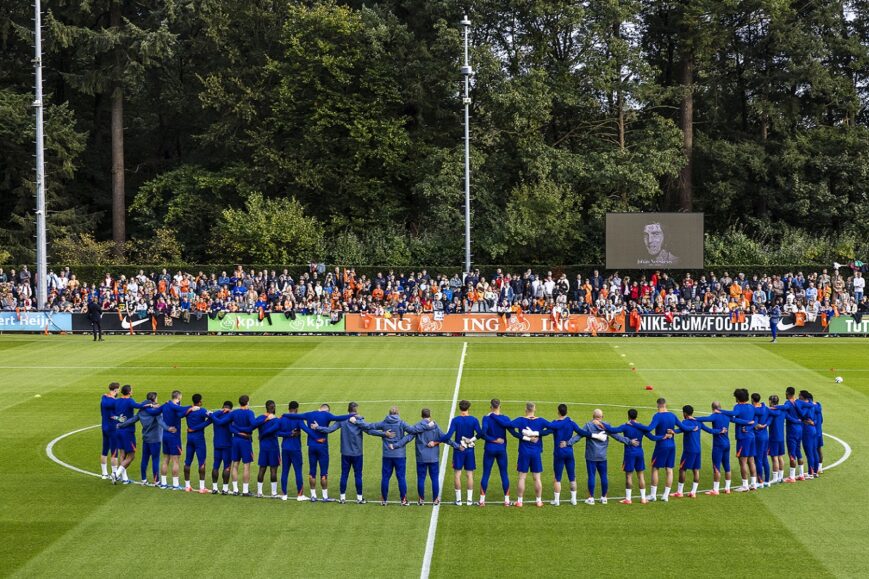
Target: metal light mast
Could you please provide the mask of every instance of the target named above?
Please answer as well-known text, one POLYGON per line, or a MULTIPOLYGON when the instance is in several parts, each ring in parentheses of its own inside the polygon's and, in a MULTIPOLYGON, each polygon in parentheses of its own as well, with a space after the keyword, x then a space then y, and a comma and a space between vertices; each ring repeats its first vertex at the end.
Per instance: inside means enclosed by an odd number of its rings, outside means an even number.
POLYGON ((35 137, 36 143, 36 196, 37 280, 37 309, 47 309, 47 257, 45 189, 44 149, 43 126, 43 106, 41 48, 41 7, 40 0, 34 0, 35 17, 34 22, 35 52, 34 64, 35 72, 35 99, 33 103, 36 115, 35 137))
POLYGON ((473 74, 472 68, 469 64, 469 39, 471 22, 465 14, 461 22, 464 35, 464 64, 461 68, 461 73, 464 78, 464 94, 463 98, 464 110, 464 137, 465 147, 464 151, 465 171, 465 273, 471 272, 471 224, 470 201, 470 149, 469 126, 469 111, 471 100, 469 95, 470 85, 470 79, 473 74))

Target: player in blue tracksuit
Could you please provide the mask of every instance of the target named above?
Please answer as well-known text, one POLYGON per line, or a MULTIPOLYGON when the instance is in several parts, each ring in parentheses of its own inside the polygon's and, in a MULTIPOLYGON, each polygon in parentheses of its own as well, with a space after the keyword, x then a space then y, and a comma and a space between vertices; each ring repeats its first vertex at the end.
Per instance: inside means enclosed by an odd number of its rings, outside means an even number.
POLYGON ((790 462, 790 477, 783 479, 783 482, 790 483, 805 479, 805 465, 801 450, 802 432, 802 417, 796 406, 795 397, 796 392, 794 387, 791 386, 786 389, 786 402, 776 407, 776 409, 784 414, 786 429, 786 448, 790 462), (799 465, 799 477, 796 476, 796 466, 799 465))
MULTIPOLYGON (((114 480, 128 484, 130 483, 127 472, 127 468, 135 457, 136 447, 135 428, 119 430, 116 438, 117 448, 119 455, 117 472, 114 480)), ((120 390, 120 396, 115 399, 113 419, 116 425, 134 417, 134 409, 140 409, 146 406, 150 406, 150 402, 137 403, 132 397, 132 385, 124 385, 120 390)))
POLYGON ((674 413, 667 411, 666 399, 660 397, 657 401, 657 411, 648 425, 643 425, 638 422, 633 422, 634 426, 644 432, 653 432, 662 439, 656 442, 651 461, 652 477, 649 496, 649 501, 656 501, 660 469, 666 469, 666 483, 661 501, 668 502, 673 479, 673 470, 675 463, 675 443, 673 438, 665 438, 666 434, 677 426, 681 427, 681 423, 674 413))
POLYGON ((551 424, 544 419, 535 416, 536 406, 533 402, 526 403, 525 416, 515 419, 509 424, 523 435, 519 443, 519 447, 517 463, 518 477, 516 507, 523 507, 525 485, 528 472, 531 471, 535 489, 535 502, 538 507, 543 507, 541 475, 542 471, 542 455, 543 449, 542 438, 551 424))
POLYGON ((421 412, 421 421, 414 426, 417 430, 417 434, 409 434, 391 443, 393 449, 404 446, 415 439, 418 499, 417 504, 421 506, 425 504, 425 487, 426 479, 430 477, 432 489, 433 505, 440 504, 439 472, 438 453, 440 444, 448 444, 458 451, 462 451, 461 446, 452 440, 448 440, 444 443, 441 442, 445 434, 431 418, 431 410, 424 407, 421 412), (429 424, 435 425, 431 428, 429 424))
POLYGON ((754 418, 755 412, 754 406, 750 403, 748 390, 744 388, 734 390, 734 396, 736 403, 733 410, 722 409, 718 412, 730 417, 732 422, 737 425, 736 432, 736 455, 739 461, 742 480, 742 485, 736 489, 737 493, 757 489, 757 475, 756 466, 754 458, 756 453, 754 427, 755 422, 754 418))
POLYGON ((721 406, 720 402, 714 401, 711 406, 713 413, 709 415, 695 418, 700 425, 702 430, 709 433, 713 436, 712 456, 713 478, 713 489, 706 492, 707 495, 716 496, 720 494, 720 485, 722 470, 725 477, 725 488, 723 492, 727 494, 731 494, 731 482, 732 478, 730 460, 730 452, 731 448, 728 430, 730 423, 730 418, 720 412, 721 406), (711 428, 704 426, 704 421, 712 424, 711 428))
POLYGON ((773 417, 768 408, 761 400, 761 395, 758 393, 752 393, 751 398, 755 411, 754 417, 755 423, 754 427, 755 441, 755 461, 758 477, 759 486, 762 488, 771 486, 771 471, 768 457, 769 453, 769 427, 772 421, 773 417))
POLYGON ((161 479, 160 488, 178 490, 183 490, 179 483, 180 459, 182 450, 181 431, 181 418, 193 407, 189 406, 182 406, 180 402, 182 397, 181 391, 174 390, 171 395, 171 399, 162 405, 162 416, 165 424, 175 430, 164 429, 162 444, 161 471, 161 479), (172 486, 170 487, 167 483, 169 461, 172 463, 172 486))
POLYGON ((117 465, 117 434, 116 422, 111 419, 115 414, 114 409, 116 397, 120 386, 118 382, 111 382, 108 387, 108 391, 101 397, 100 406, 101 417, 102 447, 100 459, 101 470, 103 479, 110 479, 108 465, 109 461, 108 457, 111 457, 112 476, 116 473, 117 465))
POLYGON ((303 461, 301 439, 301 433, 305 432, 309 437, 320 438, 324 436, 309 428, 303 419, 289 417, 298 415, 299 403, 295 401, 291 401, 288 406, 289 412, 280 418, 280 428, 278 435, 282 438, 281 449, 281 462, 282 466, 281 479, 281 499, 286 501, 289 472, 291 465, 294 471, 297 493, 297 501, 310 500, 304 495, 303 482, 303 461))
POLYGON ((781 483, 784 478, 785 433, 785 413, 777 407, 779 403, 779 398, 776 394, 769 397, 769 405, 766 410, 770 413, 769 438, 769 455, 772 460, 772 484, 781 483))
POLYGON ((239 465, 243 463, 242 488, 242 496, 249 496, 250 465, 254 458, 252 443, 252 433, 255 428, 256 417, 254 412, 249 407, 249 396, 243 394, 239 399, 239 407, 231 412, 230 429, 232 436, 232 464, 231 468, 232 490, 232 495, 239 495, 238 476, 239 465))
MULTIPOLYGON (((309 436, 307 441, 309 464, 309 482, 312 500, 317 501, 316 488, 316 479, 319 467, 322 501, 329 502, 335 501, 328 497, 328 484, 329 454, 328 435, 320 432, 316 437, 309 436)), ((330 413, 330 405, 322 404, 318 410, 296 415, 287 414, 283 416, 293 418, 300 418, 306 420, 308 427, 315 430, 314 426, 328 427, 333 422, 346 420, 350 418, 350 414, 337 416, 330 413)))
POLYGON ((426 430, 433 430, 437 425, 433 422, 421 422, 416 425, 410 425, 402 420, 397 407, 393 406, 383 421, 370 424, 369 434, 376 434, 383 437, 382 451, 383 449, 381 487, 381 504, 386 507, 390 480, 394 471, 397 480, 402 506, 407 506, 406 459, 406 449, 402 446, 395 446, 393 442, 404 438, 406 434, 417 434, 426 430))
MULTIPOLYGON (((363 495, 363 433, 371 430, 370 425, 364 421, 364 417, 358 415, 358 404, 351 401, 348 405, 348 413, 352 418, 345 421, 336 422, 328 427, 318 426, 317 433, 327 434, 340 429, 341 463, 341 475, 339 485, 339 503, 346 504, 346 491, 351 469, 353 469, 357 494, 357 504, 363 504, 368 503, 363 495)), ((368 432, 373 435, 384 436, 379 432, 368 432)))
POLYGON ((550 429, 553 434, 553 469, 554 473, 552 505, 556 506, 560 505, 561 483, 564 471, 566 470, 570 488, 572 506, 577 504, 577 490, 575 470, 575 459, 573 445, 582 437, 590 437, 591 433, 577 424, 567 415, 568 409, 566 404, 559 404, 557 411, 559 417, 550 422, 550 429))
POLYGON ((823 448, 824 444, 823 431, 823 409, 821 403, 814 400, 812 400, 815 406, 815 424, 817 435, 818 463, 818 472, 815 474, 819 475, 823 473, 823 448))
POLYGON ((454 452, 452 456, 452 464, 454 471, 454 485, 456 496, 455 505, 461 505, 461 472, 465 470, 467 482, 467 505, 472 505, 473 485, 474 485, 473 474, 476 467, 474 446, 476 439, 483 439, 484 437, 479 420, 474 416, 468 415, 471 404, 468 400, 461 400, 459 404, 460 414, 452 419, 448 430, 441 442, 445 442, 455 435, 455 442, 466 448, 463 452, 454 452))
POLYGON ((213 426, 213 443, 212 494, 218 494, 218 482, 222 471, 222 494, 228 494, 232 459, 231 460, 232 434, 230 428, 231 418, 231 412, 233 408, 232 402, 227 400, 223 404, 222 409, 215 411, 210 415, 213 426))
POLYGON ((280 429, 280 420, 275 418, 276 408, 274 400, 268 400, 265 404, 265 414, 257 418, 259 441, 259 450, 258 463, 259 469, 257 483, 257 497, 262 498, 262 488, 267 468, 270 472, 271 494, 273 498, 278 498, 277 487, 278 483, 277 468, 280 464, 280 446, 278 440, 278 433, 280 429))
MULTIPOLYGON (((592 506, 595 502, 594 498, 596 483, 596 478, 600 477, 601 487, 601 504, 608 504, 608 479, 607 456, 609 439, 605 431, 605 424, 603 420, 603 410, 595 409, 591 420, 584 425, 584 429, 592 435, 586 440, 585 457, 588 479, 587 484, 588 496, 584 503, 592 506)), ((639 441, 632 441, 619 434, 612 434, 612 438, 626 445, 634 444, 639 445, 639 441)), ((571 444, 580 439, 578 435, 571 438, 571 444)))
POLYGON ((501 414, 499 399, 492 399, 490 403, 490 413, 483 417, 481 427, 485 444, 483 459, 483 472, 481 480, 480 506, 486 506, 486 495, 493 466, 497 462, 501 478, 505 506, 510 506, 510 486, 509 479, 506 437, 508 433, 517 438, 522 439, 513 428, 509 427, 510 417, 501 414))
MULTIPOLYGON (((159 471, 160 451, 163 430, 166 426, 162 418, 162 412, 159 407, 142 407, 134 417, 118 425, 119 429, 134 427, 135 423, 140 423, 142 427, 141 479, 143 485, 150 486, 147 475, 147 468, 150 461, 152 467, 152 475, 151 480, 156 484, 159 471)), ((148 392, 146 399, 151 404, 157 405, 157 392, 148 392)))
POLYGON ((199 493, 204 494, 209 492, 205 486, 205 469, 207 454, 207 445, 204 431, 212 422, 209 411, 202 407, 202 394, 194 394, 191 399, 193 405, 190 411, 186 414, 187 428, 187 436, 186 453, 184 466, 185 492, 192 492, 190 481, 190 473, 194 455, 197 460, 199 477, 199 493))
POLYGON ((772 338, 771 342, 775 343, 777 339, 778 328, 778 324, 782 317, 782 312, 780 306, 779 307, 780 299, 777 302, 769 312, 769 321, 772 338))
POLYGON ((817 438, 817 430, 815 424, 815 409, 814 405, 811 401, 811 394, 805 390, 801 390, 799 394, 799 398, 795 403, 803 419, 802 436, 802 444, 805 451, 806 459, 809 469, 808 478, 812 478, 816 475, 818 467, 817 438))
POLYGON ((647 503, 644 473, 645 469, 644 451, 642 445, 642 437, 645 436, 651 440, 657 442, 665 438, 669 438, 673 436, 669 432, 663 436, 658 436, 650 432, 641 430, 635 426, 638 414, 637 409, 628 409, 628 423, 615 427, 603 422, 606 432, 614 434, 618 433, 623 434, 627 439, 639 441, 636 446, 632 444, 625 445, 622 469, 625 473, 626 479, 626 498, 620 501, 623 504, 632 504, 633 472, 637 473, 642 505, 647 503))
POLYGON ((701 458, 700 423, 693 418, 694 408, 690 405, 684 405, 682 424, 676 428, 673 432, 683 434, 683 452, 680 460, 678 486, 676 493, 671 494, 675 498, 686 496, 683 492, 687 471, 691 470, 693 474, 692 490, 687 494, 688 498, 695 498, 699 485, 700 478, 701 458))

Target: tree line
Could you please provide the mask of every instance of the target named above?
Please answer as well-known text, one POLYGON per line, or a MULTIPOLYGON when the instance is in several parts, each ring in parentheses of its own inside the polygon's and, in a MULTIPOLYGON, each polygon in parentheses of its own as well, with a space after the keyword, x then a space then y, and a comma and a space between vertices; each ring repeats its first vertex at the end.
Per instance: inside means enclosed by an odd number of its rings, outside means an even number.
MULTIPOLYGON (((474 261, 484 263, 601 263, 604 217, 607 211, 705 211, 707 260, 716 263, 812 263, 867 257, 869 233, 869 0, 352 0, 47 0, 43 1, 49 249, 51 262, 94 263, 299 263, 328 260, 339 263, 457 265, 463 257, 463 168, 460 19, 466 11, 472 22, 472 200, 474 261)), ((32 7, 14 1, 0 8, 0 199, 0 262, 34 260, 32 7)))

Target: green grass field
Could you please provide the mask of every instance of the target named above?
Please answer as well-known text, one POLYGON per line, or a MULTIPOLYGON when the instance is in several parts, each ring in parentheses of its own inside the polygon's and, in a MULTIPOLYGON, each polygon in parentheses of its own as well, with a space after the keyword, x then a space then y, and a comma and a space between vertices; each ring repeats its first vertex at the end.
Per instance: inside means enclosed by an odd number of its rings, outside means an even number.
MULTIPOLYGON (((435 418, 446 430, 464 343, 467 349, 457 397, 473 401, 472 412, 481 417, 491 396, 502 398, 506 415, 518 416, 526 400, 537 401, 539 415, 552 419, 557 403, 566 402, 578 423, 600 406, 610 422, 622 423, 627 405, 640 408, 640 420, 648 422, 657 396, 665 396, 675 410, 688 402, 705 413, 714 398, 730 404, 734 386, 781 396, 787 384, 810 389, 824 405, 825 431, 849 444, 853 454, 818 480, 751 493, 642 505, 551 506, 551 441, 544 439, 544 508, 507 509, 500 505, 500 478, 493 474, 486 509, 445 505, 438 512, 431 576, 548 577, 581 570, 595 576, 686 576, 869 576, 869 444, 869 341, 853 339, 785 339, 776 344, 754 338, 601 338, 597 339, 177 337, 112 336, 97 345, 84 336, 6 336, 0 336, 0 515, 2 576, 127 576, 236 575, 324 577, 347 573, 363 577, 418 577, 421 571, 433 507, 317 504, 180 493, 131 485, 124 488, 68 469, 48 459, 45 446, 56 437, 99 422, 99 398, 109 381, 134 384, 137 400, 154 388, 164 401, 172 389, 182 389, 185 403, 198 391, 210 408, 246 392, 258 406, 271 397, 283 412, 289 399, 299 400, 306 411, 325 401, 342 413, 348 400, 357 400, 366 419, 380 419, 394 401, 408 422, 415 422, 423 405, 431 408, 435 418)), ((64 437, 53 449, 60 461, 98 473, 99 428, 64 437)), ((380 439, 366 438, 366 497, 379 498, 380 439)), ((610 496, 623 495, 622 446, 610 445, 610 496)), ((337 434, 332 439, 331 494, 337 497, 340 463, 337 434)), ((826 437, 824 464, 830 466, 844 457, 845 446, 826 437)), ((711 486, 710 437, 705 434, 701 490, 711 486)), ((586 485, 582 442, 577 446, 580 498, 586 485)), ((408 451, 409 498, 416 499, 413 450, 408 451)), ((452 471, 447 472, 443 497, 452 501, 452 471)), ((131 471, 138 480, 138 457, 131 471)))

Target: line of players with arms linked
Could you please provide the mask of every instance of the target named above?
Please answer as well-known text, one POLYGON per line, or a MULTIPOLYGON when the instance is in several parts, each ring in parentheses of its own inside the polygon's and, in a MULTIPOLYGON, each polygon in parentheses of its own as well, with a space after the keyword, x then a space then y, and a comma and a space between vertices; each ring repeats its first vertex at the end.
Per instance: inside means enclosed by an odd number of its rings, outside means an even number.
POLYGON ((784 404, 773 394, 766 406, 759 395, 737 388, 732 411, 713 401, 711 415, 695 416, 692 406, 683 406, 681 419, 667 409, 666 399, 657 399, 657 410, 648 424, 639 423, 636 409, 627 410, 627 422, 616 427, 604 421, 601 409, 594 410, 591 420, 580 426, 569 417, 567 405, 559 404, 554 421, 535 416, 536 405, 527 403, 524 416, 512 419, 502 413, 500 401, 494 398, 482 421, 470 414, 470 401, 462 400, 447 432, 442 431, 427 408, 422 409, 420 421, 411 425, 402 420, 395 406, 381 422, 367 422, 359 413, 358 403, 350 402, 347 414, 334 416, 326 403, 314 412, 299 413, 299 403, 289 402, 288 413, 278 416, 274 401, 266 401, 264 414, 256 416, 246 395, 240 397, 238 409, 228 400, 219 410, 206 410, 200 393, 192 396, 192 405, 181 405, 182 392, 175 390, 169 401, 159 405, 156 392, 150 392, 142 403, 133 400, 131 386, 112 383, 101 401, 102 431, 101 475, 115 484, 131 484, 128 471, 138 451, 135 424, 141 424, 141 481, 147 486, 194 492, 190 474, 194 462, 198 465, 199 493, 253 496, 249 489, 251 463, 255 460, 252 439, 256 431, 259 441, 257 497, 262 497, 265 474, 270 471, 271 497, 287 500, 289 471, 294 470, 297 501, 333 501, 328 492, 329 434, 340 429, 341 469, 339 502, 344 504, 351 470, 355 477, 356 503, 367 503, 362 491, 363 434, 382 438, 381 504, 386 505, 392 476, 396 476, 401 503, 407 506, 406 447, 414 441, 416 453, 418 505, 425 504, 427 479, 431 480, 432 504, 440 504, 438 448, 444 443, 452 447, 456 505, 485 505, 490 476, 497 463, 506 506, 523 506, 527 474, 531 472, 536 506, 543 506, 541 474, 543 470, 543 437, 553 436, 554 506, 561 503, 561 484, 565 471, 570 485, 570 504, 578 504, 573 445, 586 438, 585 458, 588 476, 588 505, 595 504, 596 479, 600 478, 600 503, 608 503, 607 450, 611 438, 624 445, 623 469, 626 479, 626 497, 619 502, 632 505, 634 483, 637 478, 641 503, 697 496, 701 463, 701 431, 712 435, 713 488, 706 495, 752 491, 779 483, 791 483, 819 476, 823 471, 823 409, 808 391, 788 387, 784 404), (518 491, 511 503, 507 442, 508 435, 518 439, 518 491), (479 501, 473 502, 476 441, 485 441, 479 501), (735 430, 735 443, 742 484, 731 489, 731 429, 735 430), (651 485, 647 492, 642 438, 653 440, 651 485), (213 427, 211 489, 206 489, 206 428, 213 427), (677 491, 671 493, 675 464, 675 435, 683 436, 677 491), (304 494, 302 433, 307 435, 310 498, 304 494), (185 452, 183 487, 179 482, 181 453, 185 452), (693 476, 690 492, 683 492, 688 474, 693 476), (462 501, 462 472, 466 479, 466 502, 462 501), (790 463, 789 477, 784 476, 786 452, 790 463), (658 490, 662 469, 665 487, 659 497, 658 490), (182 451, 182 429, 187 431, 186 450, 182 451), (277 471, 281 467, 279 494, 277 471), (321 495, 317 494, 318 473, 321 495))

